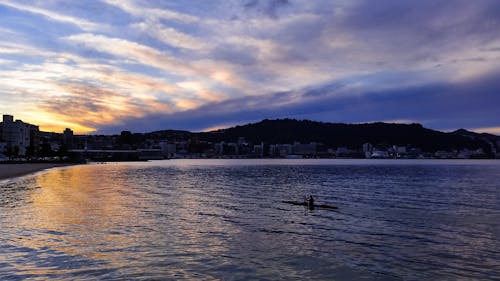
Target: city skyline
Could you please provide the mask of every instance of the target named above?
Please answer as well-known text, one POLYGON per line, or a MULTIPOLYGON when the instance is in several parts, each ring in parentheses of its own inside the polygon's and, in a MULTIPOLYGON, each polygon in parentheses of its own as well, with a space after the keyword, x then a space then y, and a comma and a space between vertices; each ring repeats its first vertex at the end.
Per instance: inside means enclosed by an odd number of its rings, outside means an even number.
POLYGON ((473 131, 500 134, 500 119, 497 106, 500 101, 500 3, 496 1, 386 1, 379 3, 368 1, 235 0, 231 1, 182 1, 176 2, 103 0, 78 3, 70 1, 0 1, 0 91, 0 112, 37 125, 44 131, 61 131, 68 127, 79 133, 117 133, 123 130, 146 132, 169 128, 200 131, 248 123, 264 119, 287 118, 308 119, 329 122, 360 123, 373 121, 416 123, 438 130, 468 129, 473 131))
POLYGON ((196 133, 185 131, 165 130, 142 134, 123 131, 118 135, 75 135, 71 129, 67 128, 61 133, 39 131, 38 125, 26 123, 9 115, 3 115, 0 124, 0 159, 13 159, 17 157, 23 157, 28 160, 45 160, 57 157, 75 162, 80 162, 89 159, 110 161, 157 160, 176 158, 298 158, 416 158, 459 159, 482 158, 499 158, 500 136, 480 134, 463 130, 448 133, 427 129, 418 124, 367 123, 363 124, 328 123, 294 119, 264 120, 260 122, 211 132, 196 133))

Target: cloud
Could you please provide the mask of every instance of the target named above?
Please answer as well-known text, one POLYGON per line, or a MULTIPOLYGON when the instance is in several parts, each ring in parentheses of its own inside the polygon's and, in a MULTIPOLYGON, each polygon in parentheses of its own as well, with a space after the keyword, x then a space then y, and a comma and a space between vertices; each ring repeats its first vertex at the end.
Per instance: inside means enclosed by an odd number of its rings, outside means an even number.
MULTIPOLYGON (((137 119, 129 119, 123 123, 130 128, 138 128, 142 131, 148 131, 171 128, 197 130, 202 130, 227 124, 238 124, 256 121, 266 118, 283 118, 287 117, 304 118, 332 122, 346 122, 351 123, 390 120, 409 120, 422 123, 426 126, 437 129, 452 130, 462 127, 471 128, 476 128, 482 124, 487 124, 493 127, 500 122, 496 106, 500 101, 500 97, 496 91, 500 85, 496 75, 465 83, 445 84, 434 84, 382 91, 361 91, 353 95, 343 95, 343 91, 351 91, 344 85, 340 84, 326 85, 322 87, 304 91, 276 93, 262 97, 247 97, 217 102, 186 111, 167 114, 155 114, 137 119)), ((119 131, 120 127, 107 126, 102 128, 102 132, 119 131)))
POLYGON ((147 21, 145 22, 137 23, 132 25, 132 28, 134 28, 145 34, 147 34, 157 39, 166 44, 174 47, 188 49, 201 50, 207 48, 207 44, 201 40, 181 32, 180 32, 173 28, 163 25, 158 22, 152 21, 147 21))
POLYGON ((45 57, 50 56, 55 54, 56 53, 50 51, 39 48, 34 47, 27 45, 14 42, 0 42, 0 55, 17 55, 24 56, 41 57, 45 57))
POLYGON ((161 8, 151 8, 145 7, 141 5, 136 4, 135 1, 123 0, 104 0, 107 4, 115 6, 137 17, 143 18, 147 18, 157 20, 169 20, 189 24, 194 24, 199 22, 200 20, 198 17, 187 14, 174 11, 169 9, 161 8))
POLYGON ((267 0, 263 1, 259 0, 249 0, 244 3, 244 8, 250 10, 255 10, 259 12, 261 12, 273 18, 277 18, 278 10, 285 7, 291 3, 287 0, 267 0))
POLYGON ((6 6, 12 8, 29 13, 41 15, 51 20, 71 24, 76 26, 83 30, 87 31, 98 30, 102 30, 107 29, 107 26, 89 21, 84 19, 68 16, 44 9, 33 6, 25 5, 9 1, 1 0, 0 5, 6 6))
POLYGON ((26 121, 35 121, 44 128, 56 128, 55 124, 63 123, 72 125, 76 132, 86 132, 106 123, 120 123, 119 119, 132 116, 141 116, 155 112, 170 112, 174 106, 169 104, 168 95, 177 91, 177 87, 169 85, 166 81, 141 74, 128 72, 108 64, 102 64, 97 60, 89 59, 66 53, 54 53, 19 45, 20 53, 25 54, 24 50, 28 50, 30 55, 38 55, 45 62, 41 64, 26 64, 19 66, 16 61, 9 64, 6 70, 0 69, 0 94, 8 106, 4 108, 0 107, 4 113, 19 107, 22 111, 18 117, 22 118, 26 116, 26 121), (35 113, 46 118, 33 118, 35 113), (48 116, 52 116, 54 121, 50 122, 48 116))
MULTIPOLYGON (((92 49, 108 55, 125 59, 130 62, 156 68, 163 71, 168 74, 194 76, 206 76, 215 74, 225 65, 221 64, 217 64, 209 60, 201 61, 184 61, 177 58, 166 51, 162 51, 145 45, 119 38, 112 38, 101 35, 89 34, 82 34, 74 35, 64 38, 69 42, 71 42, 81 48, 88 49, 92 49)), ((232 82, 229 80, 221 79, 220 82, 232 82)))
POLYGON ((128 60, 165 70, 172 70, 173 68, 186 69, 188 68, 164 51, 162 52, 151 47, 127 40, 114 37, 109 37, 88 33, 67 36, 65 40, 75 43, 79 48, 92 49, 113 56, 127 58, 128 60))
MULTIPOLYGON (((224 27, 222 37, 226 38, 230 35, 245 34, 242 38, 250 38, 255 41, 268 39, 274 47, 266 56, 254 56, 258 59, 248 72, 250 76, 264 71, 272 77, 271 82, 298 87, 303 87, 305 83, 314 84, 323 83, 330 79, 377 72, 397 71, 432 72, 431 78, 438 80, 465 79, 491 71, 491 66, 498 65, 498 57, 481 55, 483 61, 470 61, 480 56, 478 49, 485 45, 498 46, 498 35, 495 27, 488 30, 487 26, 496 27, 498 20, 490 16, 486 25, 482 16, 500 5, 490 2, 480 4, 461 1, 457 4, 446 3, 441 6, 424 1, 417 5, 410 1, 397 1, 382 5, 368 1, 351 1, 348 5, 344 2, 315 1, 308 4, 294 1, 294 5, 307 8, 278 19, 255 18, 235 20, 233 24, 224 27), (319 79, 311 78, 302 85, 290 84, 290 80, 298 81, 297 77, 286 79, 288 75, 296 73, 298 68, 304 76, 311 73, 319 79), (321 73, 328 73, 329 77, 322 76, 321 73), (439 71, 433 68, 440 66, 439 71)), ((217 52, 218 57, 230 61, 231 55, 228 50, 228 55, 222 56, 217 52)), ((250 1, 251 6, 257 5, 259 1, 250 1)), ((254 54, 258 53, 260 49, 255 49, 254 54)), ((238 58, 234 58, 234 62, 239 62, 238 58)))
POLYGON ((39 105, 41 111, 49 112, 58 120, 66 122, 71 122, 81 127, 83 126, 98 127, 107 124, 120 124, 122 119, 129 118, 140 118, 147 114, 156 113, 161 111, 166 112, 170 111, 169 106, 160 102, 153 98, 142 99, 132 97, 128 94, 89 85, 75 84, 68 83, 66 84, 59 84, 60 92, 65 94, 54 98, 39 105))
POLYGON ((480 127, 481 128, 471 128, 469 129, 475 132, 484 133, 486 133, 495 134, 500 136, 500 127, 488 127, 484 128, 480 127))
POLYGON ((164 128, 166 123, 196 129, 276 117, 307 117, 330 121, 358 122, 380 120, 416 120, 441 128, 452 127, 461 122, 479 128, 499 127, 490 105, 475 99, 471 85, 478 90, 477 97, 496 101, 493 79, 488 79, 500 69, 500 3, 496 1, 411 1, 389 0, 382 3, 365 0, 298 0, 290 1, 238 0, 183 2, 112 0, 78 2, 38 1, 32 5, 0 0, 5 12, 0 19, 0 34, 6 38, 0 45, 0 97, 9 104, 0 104, 0 110, 15 110, 14 115, 29 116, 53 114, 68 124, 108 131, 124 124, 141 124, 142 128, 164 128), (92 110, 104 116, 100 120, 91 112, 88 118, 76 117, 50 106, 51 101, 63 108, 70 108, 77 113, 92 110), (109 99, 109 105, 99 103, 97 98, 101 94, 103 103, 109 99), (147 122, 148 116, 161 121, 147 122))
POLYGON ((348 32, 357 44, 364 43, 378 60, 383 61, 389 66, 401 65, 406 66, 411 63, 418 67, 428 69, 434 65, 440 64, 451 69, 450 76, 454 76, 454 71, 463 67, 456 60, 468 59, 479 56, 479 49, 486 45, 498 45, 498 29, 500 25, 499 13, 500 5, 494 1, 484 1, 479 4, 468 1, 422 1, 417 5, 411 1, 394 1, 390 0, 381 5, 371 1, 363 1, 347 10, 343 18, 336 26, 344 32, 348 32))

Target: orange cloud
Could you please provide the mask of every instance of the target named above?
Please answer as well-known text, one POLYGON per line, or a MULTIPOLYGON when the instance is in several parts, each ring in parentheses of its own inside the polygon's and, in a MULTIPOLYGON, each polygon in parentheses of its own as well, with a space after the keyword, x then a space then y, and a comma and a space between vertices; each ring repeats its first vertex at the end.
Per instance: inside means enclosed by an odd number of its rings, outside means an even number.
POLYGON ((500 127, 482 127, 484 128, 480 128, 470 129, 473 131, 481 133, 488 133, 493 134, 500 135, 500 127))
POLYGON ((180 109, 181 110, 188 110, 193 109, 201 105, 200 104, 200 103, 194 100, 190 99, 178 98, 174 98, 173 101, 176 107, 180 109))
POLYGON ((225 99, 225 96, 222 94, 214 92, 204 91, 202 91, 198 93, 198 95, 201 99, 212 102, 219 102, 225 99))
POLYGON ((139 99, 131 97, 129 95, 120 93, 107 89, 92 86, 75 84, 59 84, 60 91, 63 95, 44 102, 39 106, 40 110, 46 112, 55 120, 62 124, 71 126, 76 132, 83 133, 94 131, 96 126, 107 124, 116 124, 121 122, 121 120, 132 117, 142 117, 147 113, 161 111, 167 111, 171 109, 168 106, 151 97, 147 99, 139 99))

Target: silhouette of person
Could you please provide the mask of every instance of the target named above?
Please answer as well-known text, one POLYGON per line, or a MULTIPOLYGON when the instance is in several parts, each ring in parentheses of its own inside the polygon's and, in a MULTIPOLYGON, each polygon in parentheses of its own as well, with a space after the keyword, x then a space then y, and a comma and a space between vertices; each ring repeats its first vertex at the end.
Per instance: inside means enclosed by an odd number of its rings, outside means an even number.
POLYGON ((309 209, 312 209, 310 210, 314 209, 314 199, 312 195, 310 195, 308 201, 308 205, 309 209))

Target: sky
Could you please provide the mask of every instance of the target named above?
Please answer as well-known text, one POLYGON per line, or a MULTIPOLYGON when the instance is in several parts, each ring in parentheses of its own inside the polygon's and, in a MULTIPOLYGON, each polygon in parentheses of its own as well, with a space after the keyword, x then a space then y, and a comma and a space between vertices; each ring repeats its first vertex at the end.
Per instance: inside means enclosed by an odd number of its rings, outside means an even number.
POLYGON ((0 112, 39 126, 41 130, 61 132, 68 127, 81 134, 110 134, 122 131, 145 132, 166 129, 205 131, 269 119, 284 118, 307 119, 328 122, 362 123, 373 122, 419 123, 429 128, 447 131, 463 128, 476 131, 500 134, 500 1, 496 0, 313 0, 185 0, 181 1, 89 0, 84 1, 56 0, 0 0, 0 112))

